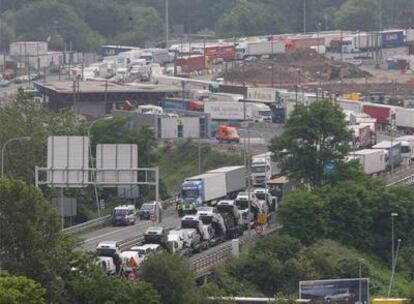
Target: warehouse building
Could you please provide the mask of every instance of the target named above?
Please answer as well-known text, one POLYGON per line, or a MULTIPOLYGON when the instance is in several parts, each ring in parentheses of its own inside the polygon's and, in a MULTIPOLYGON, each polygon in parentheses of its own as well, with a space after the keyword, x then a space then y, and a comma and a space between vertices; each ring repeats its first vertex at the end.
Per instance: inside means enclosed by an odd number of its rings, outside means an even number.
POLYGON ((60 82, 35 83, 35 86, 40 93, 44 102, 50 109, 55 110, 70 109, 78 114, 86 115, 87 117, 94 118, 111 113, 113 109, 119 108, 121 104, 128 100, 133 102, 137 105, 150 104, 158 104, 164 98, 177 96, 181 92, 181 88, 167 85, 141 84, 137 83, 129 84, 120 84, 102 81, 70 81, 60 82))

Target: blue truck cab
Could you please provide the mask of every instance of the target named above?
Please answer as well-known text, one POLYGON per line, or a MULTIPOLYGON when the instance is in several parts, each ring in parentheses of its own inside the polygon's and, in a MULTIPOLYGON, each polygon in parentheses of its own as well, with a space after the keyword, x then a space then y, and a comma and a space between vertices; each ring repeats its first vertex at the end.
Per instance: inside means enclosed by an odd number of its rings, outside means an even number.
POLYGON ((185 180, 182 185, 181 192, 181 200, 177 208, 180 214, 196 213, 199 206, 201 206, 204 200, 204 186, 202 180, 185 180))

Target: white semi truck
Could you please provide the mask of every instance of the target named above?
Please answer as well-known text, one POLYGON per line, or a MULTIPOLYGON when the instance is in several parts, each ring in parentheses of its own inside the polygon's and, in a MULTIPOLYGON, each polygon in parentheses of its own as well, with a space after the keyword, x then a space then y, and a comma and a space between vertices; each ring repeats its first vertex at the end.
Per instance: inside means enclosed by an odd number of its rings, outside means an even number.
POLYGON ((264 55, 281 54, 286 53, 286 47, 284 41, 257 41, 253 42, 246 42, 239 44, 236 48, 236 59, 243 59, 247 57, 252 56, 259 57, 264 55))
POLYGON ((204 112, 210 114, 212 120, 227 121, 245 121, 268 122, 272 122, 272 114, 270 108, 266 105, 259 103, 248 103, 233 101, 212 101, 204 103, 204 112))
POLYGON ((190 213, 196 213, 197 208, 206 204, 215 203, 222 199, 236 196, 238 192, 245 188, 246 184, 246 172, 244 166, 229 166, 209 171, 203 174, 185 179, 181 188, 181 201, 178 203, 177 208, 180 216, 190 213))
POLYGON ((251 170, 251 174, 252 184, 254 187, 260 187, 265 185, 266 181, 268 181, 278 174, 280 173, 280 169, 275 161, 273 161, 273 152, 268 152, 260 154, 252 156, 251 170))

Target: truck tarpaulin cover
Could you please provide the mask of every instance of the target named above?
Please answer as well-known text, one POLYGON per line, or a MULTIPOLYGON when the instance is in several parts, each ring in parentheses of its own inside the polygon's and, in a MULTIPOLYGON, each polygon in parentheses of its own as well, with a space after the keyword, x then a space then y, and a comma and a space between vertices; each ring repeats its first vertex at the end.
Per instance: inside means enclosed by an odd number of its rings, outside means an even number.
POLYGON ((390 112, 390 108, 385 107, 381 106, 377 106, 365 105, 363 107, 363 112, 369 115, 373 118, 376 118, 378 123, 384 124, 389 122, 390 112))
POLYGON ((369 279, 365 278, 357 279, 339 279, 327 280, 305 281, 301 281, 299 284, 300 299, 305 299, 310 300, 311 303, 316 303, 320 304, 325 303, 333 303, 354 304, 358 303, 365 304, 369 304, 369 279))

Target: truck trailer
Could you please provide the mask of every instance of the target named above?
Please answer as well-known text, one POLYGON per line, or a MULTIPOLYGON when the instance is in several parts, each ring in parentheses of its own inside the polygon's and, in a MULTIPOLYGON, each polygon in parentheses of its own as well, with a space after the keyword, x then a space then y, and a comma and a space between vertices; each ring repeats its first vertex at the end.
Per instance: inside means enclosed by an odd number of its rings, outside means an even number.
POLYGON ((247 57, 252 56, 259 57, 265 55, 282 54, 286 52, 285 41, 260 41, 258 42, 248 42, 240 44, 236 48, 236 59, 243 59, 247 57))
POLYGON ((198 207, 218 201, 227 197, 231 197, 235 195, 246 186, 246 172, 244 166, 232 166, 230 167, 223 167, 215 170, 209 171, 203 174, 185 179, 181 188, 181 201, 178 203, 177 208, 180 216, 189 213, 195 213, 198 207))
POLYGON ((232 121, 242 121, 247 120, 260 122, 267 121, 272 122, 272 114, 270 108, 266 105, 258 103, 245 103, 241 102, 231 101, 221 102, 216 101, 214 102, 204 102, 204 112, 210 114, 211 120, 232 121))

